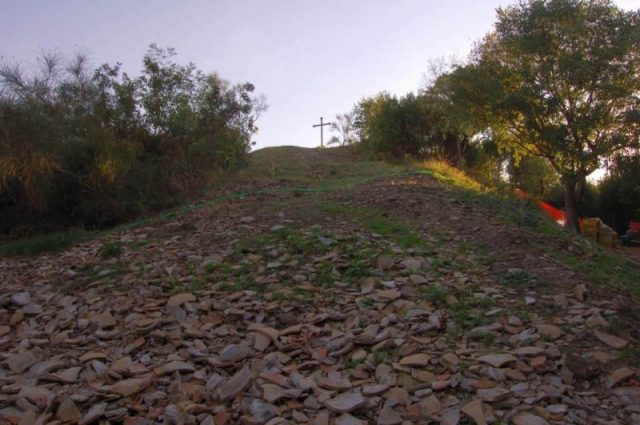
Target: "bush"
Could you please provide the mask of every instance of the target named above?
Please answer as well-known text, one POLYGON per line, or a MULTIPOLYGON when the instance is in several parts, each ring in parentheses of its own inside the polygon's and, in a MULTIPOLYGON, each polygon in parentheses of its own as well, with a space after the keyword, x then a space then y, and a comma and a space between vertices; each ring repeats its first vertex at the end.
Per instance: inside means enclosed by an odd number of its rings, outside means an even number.
POLYGON ((131 78, 117 66, 103 65, 91 71, 84 56, 77 56, 69 62, 56 55, 44 55, 39 62, 39 70, 31 75, 24 72, 19 66, 7 64, 0 66, 0 216, 0 233, 6 233, 16 228, 47 231, 80 223, 91 228, 109 226, 135 217, 146 211, 153 211, 172 206, 202 189, 212 175, 242 164, 251 145, 251 137, 256 131, 255 122, 264 105, 262 100, 252 97, 254 86, 248 83, 233 86, 215 74, 204 74, 192 64, 182 66, 172 61, 175 51, 151 45, 144 58, 144 66, 140 77, 131 78))
POLYGON ((599 209, 599 214, 605 223, 616 229, 620 234, 624 234, 628 230, 630 221, 640 221, 640 156, 636 155, 634 156, 618 157, 613 160, 609 175, 602 180, 599 185, 600 192, 599 209))

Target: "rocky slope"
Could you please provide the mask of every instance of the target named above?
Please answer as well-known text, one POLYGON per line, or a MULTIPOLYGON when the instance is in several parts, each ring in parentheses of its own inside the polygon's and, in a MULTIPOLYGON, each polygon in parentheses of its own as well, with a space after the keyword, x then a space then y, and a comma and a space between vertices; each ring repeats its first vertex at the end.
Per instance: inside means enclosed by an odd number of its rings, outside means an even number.
MULTIPOLYGON (((290 192, 263 194, 217 203, 169 220, 110 235, 60 253, 31 258, 0 258, 0 422, 14 424, 56 423, 279 424, 587 424, 640 423, 640 384, 637 379, 637 303, 625 292, 591 279, 557 259, 556 250, 589 257, 578 243, 543 235, 515 223, 506 222, 489 206, 475 200, 462 202, 452 189, 425 175, 383 179, 346 189, 319 193, 290 192)), ((310 162, 327 160, 316 152, 310 162)))

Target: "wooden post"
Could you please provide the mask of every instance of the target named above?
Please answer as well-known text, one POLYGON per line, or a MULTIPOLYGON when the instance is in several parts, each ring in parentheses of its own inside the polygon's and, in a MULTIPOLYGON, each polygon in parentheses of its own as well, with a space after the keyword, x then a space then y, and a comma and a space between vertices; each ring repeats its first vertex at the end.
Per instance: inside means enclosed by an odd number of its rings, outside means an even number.
POLYGON ((316 127, 320 127, 321 131, 321 147, 324 147, 323 140, 323 127, 332 124, 330 123, 323 123, 323 117, 320 117, 320 124, 313 125, 314 129, 316 127))

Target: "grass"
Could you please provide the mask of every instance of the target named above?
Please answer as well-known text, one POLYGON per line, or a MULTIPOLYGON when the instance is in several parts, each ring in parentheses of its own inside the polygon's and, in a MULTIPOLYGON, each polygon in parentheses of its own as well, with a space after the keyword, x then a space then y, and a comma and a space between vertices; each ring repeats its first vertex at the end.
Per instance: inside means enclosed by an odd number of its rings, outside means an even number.
POLYGON ((407 171, 407 166, 390 164, 386 162, 366 160, 363 153, 352 147, 320 148, 313 149, 290 146, 285 146, 274 148, 264 148, 251 153, 249 159, 249 166, 233 177, 233 181, 275 181, 285 185, 319 188, 327 188, 352 185, 363 179, 394 172, 407 171))
POLYGON ((35 256, 47 252, 57 252, 66 249, 75 244, 83 242, 88 240, 92 237, 92 233, 80 228, 73 228, 68 230, 45 234, 40 234, 3 243, 0 247, 0 254, 8 256, 35 256))
POLYGON ((123 246, 122 242, 116 241, 103 241, 102 245, 100 249, 99 254, 102 259, 108 259, 118 257, 122 254, 123 246))
POLYGON ((422 163, 418 163, 417 167, 431 172, 434 178, 447 185, 473 192, 480 193, 486 192, 478 182, 464 173, 464 172, 454 167, 443 161, 429 160, 422 163))
POLYGON ((553 251, 552 253, 556 258, 577 271, 585 275, 596 284, 604 285, 622 289, 635 296, 640 296, 640 284, 637 277, 640 276, 640 268, 623 256, 608 253, 598 248, 591 248, 592 258, 585 258, 581 256, 572 255, 563 251, 553 251))

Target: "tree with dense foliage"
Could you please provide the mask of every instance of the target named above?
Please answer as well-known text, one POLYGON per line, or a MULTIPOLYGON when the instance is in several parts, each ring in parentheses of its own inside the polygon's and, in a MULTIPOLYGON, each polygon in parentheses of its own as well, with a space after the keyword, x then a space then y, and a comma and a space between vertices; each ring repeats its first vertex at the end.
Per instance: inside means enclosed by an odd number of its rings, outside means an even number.
POLYGON ((446 160, 455 165, 460 165, 468 140, 463 134, 453 131, 453 127, 447 125, 444 112, 426 95, 409 93, 399 98, 383 92, 373 97, 363 99, 354 109, 354 127, 359 139, 363 146, 385 157, 400 158, 407 156, 415 158, 437 158, 446 160))
POLYGON ((588 175, 598 168, 602 160, 626 149, 638 145, 640 133, 640 13, 622 11, 607 0, 528 0, 499 11, 495 30, 479 44, 472 63, 454 71, 456 100, 463 99, 475 121, 485 123, 494 138, 503 146, 523 156, 539 156, 545 158, 559 175, 563 184, 567 227, 579 233, 577 207, 588 175))
POLYGON ((255 87, 249 83, 233 86, 215 74, 204 74, 192 64, 180 65, 172 61, 175 52, 152 45, 144 58, 144 66, 140 77, 132 78, 120 71, 120 66, 103 65, 92 71, 85 56, 79 55, 69 62, 57 55, 43 55, 36 73, 27 73, 18 65, 5 64, 0 67, 0 213, 3 217, 0 233, 19 226, 49 229, 81 222, 88 226, 103 226, 134 217, 141 212, 167 207, 203 187, 212 174, 240 164, 251 145, 251 137, 257 130, 255 123, 258 115, 264 108, 264 103, 251 95, 255 87))

